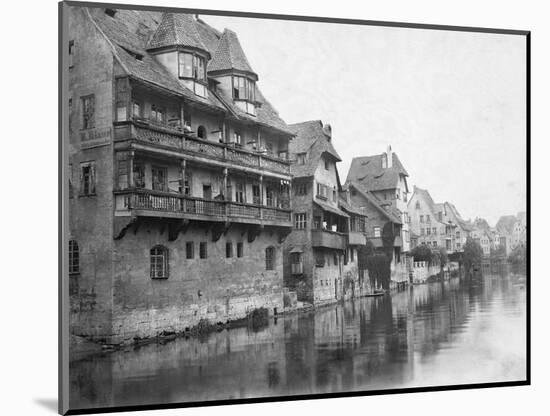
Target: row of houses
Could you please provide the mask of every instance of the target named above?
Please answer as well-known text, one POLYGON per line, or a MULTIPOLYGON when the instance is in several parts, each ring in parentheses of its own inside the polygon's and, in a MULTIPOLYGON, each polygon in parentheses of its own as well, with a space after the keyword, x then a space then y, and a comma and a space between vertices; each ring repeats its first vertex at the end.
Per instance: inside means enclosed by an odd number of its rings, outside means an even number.
POLYGON ((344 184, 336 166, 341 160, 334 143, 331 126, 318 120, 287 125, 259 88, 259 75, 253 70, 234 31, 218 31, 195 15, 68 6, 69 41, 65 54, 69 83, 68 151, 70 324, 72 333, 99 342, 115 344, 166 333, 183 332, 202 323, 218 324, 247 317, 254 309, 265 308, 272 316, 301 304, 318 305, 364 295, 373 289, 358 262, 359 249, 369 241, 375 249, 383 249, 383 233, 391 232, 392 281, 397 284, 409 281, 409 251, 414 244, 429 243, 459 251, 467 233, 453 204, 433 204, 427 192, 416 188, 409 198, 408 173, 391 147, 379 155, 354 158, 344 184))
POLYGON ((479 243, 482 248, 485 257, 506 257, 510 255, 512 251, 518 247, 525 247, 527 239, 527 221, 525 212, 520 212, 516 215, 509 215, 501 216, 494 227, 490 226, 487 221, 481 218, 476 218, 472 224, 472 238, 479 243))

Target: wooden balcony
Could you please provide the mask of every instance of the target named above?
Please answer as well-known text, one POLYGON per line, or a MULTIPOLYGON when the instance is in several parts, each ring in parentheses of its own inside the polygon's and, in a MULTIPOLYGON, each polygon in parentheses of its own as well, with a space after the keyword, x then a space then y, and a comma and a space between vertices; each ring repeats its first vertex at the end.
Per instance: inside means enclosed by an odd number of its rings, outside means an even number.
POLYGON ((352 232, 354 231, 348 233, 348 244, 351 245, 365 245, 366 243, 366 238, 364 233, 362 232, 352 232))
POLYGON ((291 227, 291 211, 286 209, 234 202, 235 201, 211 200, 187 196, 181 194, 141 189, 115 191, 115 205, 116 209, 115 216, 126 216, 130 215, 152 217, 189 219, 194 220, 224 222, 233 222, 286 227, 291 227))
POLYGON ((230 144, 219 143, 190 136, 180 131, 154 125, 149 125, 134 121, 129 122, 117 123, 114 128, 114 140, 119 143, 128 141, 157 151, 171 154, 175 152, 206 163, 210 161, 214 164, 223 164, 236 169, 250 168, 259 172, 275 173, 275 176, 290 176, 290 161, 236 147, 230 144))
POLYGON ((311 230, 311 236, 312 246, 314 247, 333 248, 331 249, 345 250, 347 241, 346 234, 338 232, 325 230, 311 230))

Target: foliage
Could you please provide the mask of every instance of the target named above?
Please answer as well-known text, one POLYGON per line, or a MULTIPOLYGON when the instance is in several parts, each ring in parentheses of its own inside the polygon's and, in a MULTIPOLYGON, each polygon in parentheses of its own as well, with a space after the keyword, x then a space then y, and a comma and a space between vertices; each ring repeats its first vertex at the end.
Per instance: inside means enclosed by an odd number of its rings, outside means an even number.
POLYGON ((470 273, 473 271, 473 267, 475 266, 479 267, 481 263, 483 255, 483 251, 479 243, 470 237, 468 237, 466 242, 464 245, 463 260, 464 266, 466 271, 470 273))
POLYGON ((526 260, 526 248, 523 246, 518 246, 511 252, 508 258, 508 261, 513 264, 517 265, 521 264, 525 264, 526 260))
POLYGON ((387 256, 391 259, 393 256, 393 250, 396 234, 394 231, 394 224, 391 222, 386 222, 383 227, 382 232, 382 242, 384 250, 387 256))
POLYGON ((386 255, 381 253, 378 253, 367 256, 367 267, 369 275, 370 283, 373 288, 380 286, 385 289, 389 290, 390 281, 391 277, 391 268, 390 264, 391 262, 390 258, 386 255))
POLYGON ((446 249, 444 248, 446 247, 438 247, 439 254, 439 258, 440 266, 443 268, 448 262, 448 254, 446 249))
POLYGON ((496 248, 491 248, 490 255, 492 257, 502 257, 506 256, 505 246, 500 246, 496 248))
POLYGON ((367 269, 367 258, 374 253, 374 247, 373 243, 369 240, 368 239, 366 244, 362 246, 360 246, 359 245, 357 257, 358 255, 358 266, 359 270, 363 270, 367 269))
POLYGON ((424 244, 422 244, 417 246, 411 251, 411 255, 413 256, 415 262, 431 262, 433 257, 433 253, 430 247, 424 244))

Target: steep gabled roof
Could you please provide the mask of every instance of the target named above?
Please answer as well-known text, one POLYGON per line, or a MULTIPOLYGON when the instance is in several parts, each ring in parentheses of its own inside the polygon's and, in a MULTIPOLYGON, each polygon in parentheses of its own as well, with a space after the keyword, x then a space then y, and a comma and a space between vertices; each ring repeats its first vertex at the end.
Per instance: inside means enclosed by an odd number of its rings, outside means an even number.
POLYGON ((296 160, 296 155, 300 153, 307 153, 305 164, 301 165, 294 162, 291 166, 291 173, 297 177, 304 177, 313 176, 321 160, 322 154, 328 154, 337 162, 341 160, 332 143, 332 139, 327 135, 320 120, 314 120, 288 125, 289 129, 297 136, 289 143, 289 152, 292 158, 296 160))
POLYGON ((181 46, 194 48, 209 52, 206 46, 203 42, 194 18, 191 14, 175 13, 167 12, 163 13, 161 21, 153 35, 149 41, 147 47, 148 50, 174 46, 181 46))
POLYGON ((352 181, 347 183, 350 188, 352 187, 365 199, 373 206, 382 213, 391 221, 398 224, 402 224, 401 217, 399 211, 390 206, 389 210, 386 209, 381 205, 382 201, 381 201, 369 191, 365 191, 355 182, 352 181))
POLYGON ((391 189, 396 188, 399 180, 400 175, 408 176, 407 170, 406 172, 396 153, 392 153, 392 168, 383 168, 383 158, 387 154, 383 153, 378 155, 353 158, 346 181, 354 181, 365 190, 372 191, 391 189))
POLYGON ((251 67, 241 46, 236 33, 229 29, 225 29, 218 43, 216 51, 214 52, 212 60, 208 63, 208 72, 237 70, 255 74, 251 67))

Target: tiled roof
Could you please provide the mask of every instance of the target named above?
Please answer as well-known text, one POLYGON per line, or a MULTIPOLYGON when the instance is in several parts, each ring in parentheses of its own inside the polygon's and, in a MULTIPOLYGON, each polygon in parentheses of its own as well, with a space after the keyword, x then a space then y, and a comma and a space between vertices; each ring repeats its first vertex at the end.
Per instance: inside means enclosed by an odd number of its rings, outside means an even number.
POLYGON ((226 111, 228 110, 241 120, 258 124, 273 128, 287 135, 293 134, 272 105, 256 86, 256 97, 261 106, 257 108, 257 115, 253 116, 246 113, 233 103, 232 97, 225 97, 220 92, 214 93, 210 90, 207 98, 200 97, 182 84, 174 75, 170 73, 151 55, 147 52, 147 48, 155 48, 167 45, 171 42, 178 42, 187 46, 199 47, 213 55, 218 48, 218 43, 223 34, 199 19, 195 20, 191 15, 128 10, 119 9, 114 17, 107 16, 101 8, 89 8, 88 10, 94 21, 114 46, 116 54, 122 65, 131 77, 162 88, 169 90, 190 100, 207 106, 215 110, 226 111), (136 59, 134 55, 140 55, 141 60, 136 59))
POLYGON ((251 67, 241 46, 236 33, 228 29, 225 29, 218 43, 216 51, 214 52, 212 60, 208 63, 208 71, 216 71, 237 70, 255 74, 251 67))
POLYGON ((381 201, 369 191, 365 191, 356 183, 352 181, 348 183, 349 186, 354 188, 358 193, 372 205, 387 217, 393 222, 397 224, 402 224, 400 213, 392 207, 388 210, 381 205, 382 201, 381 201))
POLYGON ((343 210, 353 214, 366 217, 368 215, 359 207, 357 207, 352 204, 348 203, 345 198, 339 198, 339 205, 343 210))
POLYGON ((335 161, 341 161, 340 157, 336 151, 332 143, 332 139, 325 133, 321 120, 314 120, 288 125, 289 129, 297 136, 289 143, 289 151, 291 158, 295 160, 298 153, 307 153, 305 164, 292 163, 291 168, 291 173, 297 177, 304 177, 313 176, 321 160, 321 156, 326 153, 332 156, 335 161))
POLYGON ((173 46, 181 46, 195 48, 208 51, 207 47, 203 42, 194 18, 191 14, 177 13, 171 13, 167 12, 162 14, 162 19, 156 30, 147 45, 147 49, 154 49, 173 46))
POLYGON ((338 208, 331 205, 330 204, 316 199, 314 202, 318 206, 325 211, 327 211, 346 218, 350 218, 348 217, 350 216, 343 211, 338 208))
POLYGON ((396 153, 392 153, 392 168, 382 168, 382 161, 385 153, 379 155, 353 158, 346 181, 354 181, 360 185, 363 190, 372 191, 390 189, 396 188, 399 182, 400 175, 409 176, 401 163, 396 153))

